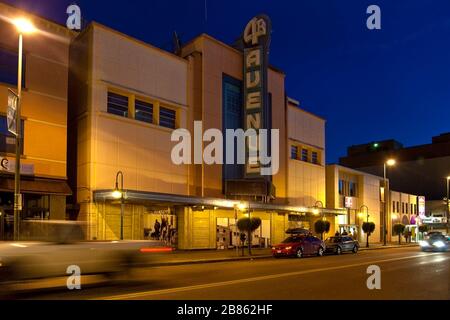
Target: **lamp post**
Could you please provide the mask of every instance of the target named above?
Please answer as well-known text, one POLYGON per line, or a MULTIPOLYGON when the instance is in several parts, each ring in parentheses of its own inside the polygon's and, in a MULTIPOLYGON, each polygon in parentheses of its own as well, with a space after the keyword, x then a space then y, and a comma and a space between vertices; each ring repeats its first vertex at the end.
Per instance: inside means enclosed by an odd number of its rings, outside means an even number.
POLYGON ((383 226, 383 245, 386 246, 387 244, 387 220, 388 216, 387 214, 390 207, 389 200, 389 189, 391 189, 387 187, 387 169, 388 165, 390 167, 395 165, 396 164, 396 160, 392 159, 390 159, 384 162, 384 205, 383 226))
POLYGON ((16 131, 16 135, 15 146, 16 150, 15 159, 15 180, 14 203, 14 240, 19 241, 19 234, 20 230, 19 225, 21 217, 22 205, 22 196, 20 192, 20 180, 21 158, 21 119, 22 86, 23 42, 23 35, 32 33, 36 30, 32 23, 28 20, 21 18, 13 21, 19 33, 18 58, 18 71, 17 94, 18 98, 15 117, 16 131))
POLYGON ((115 188, 112 194, 113 198, 122 200, 121 201, 121 205, 120 222, 120 240, 124 240, 123 230, 124 216, 124 177, 122 171, 119 171, 116 176, 115 187, 115 188), (119 177, 121 178, 120 181, 120 190, 119 187, 119 177))

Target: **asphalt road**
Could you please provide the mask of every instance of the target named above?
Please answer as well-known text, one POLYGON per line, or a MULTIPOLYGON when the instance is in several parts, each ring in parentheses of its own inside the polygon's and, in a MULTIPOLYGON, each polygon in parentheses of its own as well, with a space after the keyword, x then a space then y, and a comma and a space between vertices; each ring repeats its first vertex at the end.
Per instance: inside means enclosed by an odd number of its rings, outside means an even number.
POLYGON ((157 267, 141 269, 133 271, 134 281, 120 282, 112 285, 98 284, 93 287, 83 287, 78 291, 61 290, 50 292, 34 292, 14 297, 21 299, 70 299, 136 300, 276 300, 367 299, 433 299, 450 300, 449 286, 450 270, 449 263, 450 253, 423 253, 417 248, 402 248, 367 251, 339 256, 312 257, 301 259, 270 259, 220 263, 157 267), (379 266, 381 271, 381 290, 369 290, 366 283, 369 276, 366 269, 372 265, 379 266))

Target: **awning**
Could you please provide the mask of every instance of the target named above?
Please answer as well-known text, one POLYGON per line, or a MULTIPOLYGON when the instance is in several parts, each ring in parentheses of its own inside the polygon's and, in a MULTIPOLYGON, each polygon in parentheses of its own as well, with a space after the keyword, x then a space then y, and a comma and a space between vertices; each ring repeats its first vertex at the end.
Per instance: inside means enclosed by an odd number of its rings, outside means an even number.
MULTIPOLYGON (((33 178, 35 179, 24 179, 23 176, 21 180, 20 187, 21 193, 26 194, 32 194, 55 195, 63 195, 67 196, 72 195, 72 191, 65 180, 49 179, 33 178)), ((14 178, 8 177, 0 176, 0 191, 5 192, 14 192, 15 188, 15 183, 14 178)))
MULTIPOLYGON (((232 209, 241 201, 215 198, 207 198, 157 193, 145 192, 129 190, 124 190, 125 200, 129 203, 137 203, 144 202, 161 203, 175 205, 198 206, 208 206, 226 209, 232 209)), ((307 207, 299 207, 277 204, 269 204, 258 202, 250 202, 250 208, 253 210, 264 210, 286 212, 312 213, 316 211, 320 213, 338 215, 346 215, 347 213, 346 209, 339 209, 307 207)), ((112 197, 112 190, 98 190, 94 192, 94 200, 99 202, 104 201, 118 201, 112 197)))

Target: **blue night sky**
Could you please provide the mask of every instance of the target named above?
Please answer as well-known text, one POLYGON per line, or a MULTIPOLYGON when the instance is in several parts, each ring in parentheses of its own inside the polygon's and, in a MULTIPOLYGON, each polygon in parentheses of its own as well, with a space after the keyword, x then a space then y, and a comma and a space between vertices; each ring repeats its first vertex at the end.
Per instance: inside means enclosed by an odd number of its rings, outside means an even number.
POLYGON ((393 1, 367 0, 277 0, 207 0, 207 18, 205 22, 205 0, 177 1, 172 0, 122 1, 88 0, 69 1, 65 0, 10 0, 4 1, 64 24, 66 17, 65 10, 68 4, 75 3, 81 6, 83 17, 88 21, 94 20, 159 47, 170 50, 172 33, 175 29, 185 43, 203 31, 227 43, 232 43, 242 32, 249 19, 258 14, 265 13, 272 18, 273 30, 270 62, 287 73, 287 91, 289 96, 301 101, 302 107, 327 119, 327 163, 337 162, 339 156, 344 156, 349 145, 394 138, 407 146, 431 142, 431 137, 450 130, 450 0, 399 0, 393 1), (371 31, 366 28, 366 8, 372 4, 380 5, 382 12, 382 30, 371 31))

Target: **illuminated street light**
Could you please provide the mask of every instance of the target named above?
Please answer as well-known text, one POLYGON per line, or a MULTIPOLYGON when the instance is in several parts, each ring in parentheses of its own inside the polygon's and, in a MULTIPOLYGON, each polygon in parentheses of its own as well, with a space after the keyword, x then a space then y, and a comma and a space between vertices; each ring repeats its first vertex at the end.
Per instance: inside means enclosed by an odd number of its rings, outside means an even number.
POLYGON ((23 18, 19 18, 14 20, 13 19, 13 23, 16 27, 18 31, 22 34, 30 34, 36 31, 37 30, 30 20, 23 18))
POLYGON ((394 159, 390 159, 385 163, 389 166, 393 166, 396 165, 396 160, 394 159))

